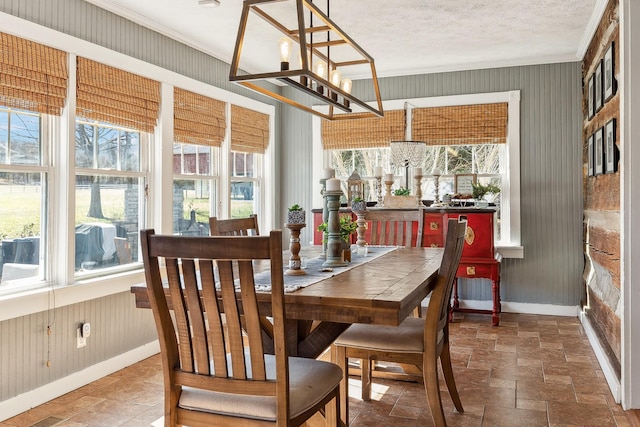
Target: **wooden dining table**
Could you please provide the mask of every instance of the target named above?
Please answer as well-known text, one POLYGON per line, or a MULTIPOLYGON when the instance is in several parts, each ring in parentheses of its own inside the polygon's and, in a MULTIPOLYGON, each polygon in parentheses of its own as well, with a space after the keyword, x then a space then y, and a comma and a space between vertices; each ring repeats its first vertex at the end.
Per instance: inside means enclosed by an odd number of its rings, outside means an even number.
MULTIPOLYGON (((397 326, 418 307, 433 288, 443 253, 443 248, 424 248, 400 247, 342 272, 340 268, 334 269, 334 275, 313 284, 285 294, 285 314, 287 318, 288 346, 290 355, 294 356, 316 358, 324 352, 338 336, 352 324, 361 323, 397 326)), ((145 284, 130 287, 138 308, 151 308, 145 284)), ((270 294, 258 293, 260 314, 266 317, 270 315, 270 294)), ((321 247, 304 247, 300 253, 301 257, 320 256, 321 247)), ((270 323, 265 320, 264 329, 268 339, 270 323)), ((342 398, 344 414, 347 400, 346 394, 342 398)), ((346 384, 342 388, 346 393, 346 384)), ((285 261, 289 260, 286 253, 285 261)))

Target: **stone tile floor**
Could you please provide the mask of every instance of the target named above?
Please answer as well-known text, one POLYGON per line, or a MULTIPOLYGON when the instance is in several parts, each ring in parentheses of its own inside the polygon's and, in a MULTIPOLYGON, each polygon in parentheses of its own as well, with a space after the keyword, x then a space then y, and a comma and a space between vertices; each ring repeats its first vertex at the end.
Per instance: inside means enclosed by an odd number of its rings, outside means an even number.
MULTIPOLYGON (((534 426, 566 427, 570 426, 635 427, 637 416, 626 412, 614 402, 599 365, 577 318, 503 313, 500 327, 492 327, 487 315, 457 314, 450 328, 452 355, 456 380, 465 410, 464 414, 456 413, 444 385, 442 391, 445 413, 449 426, 507 427, 534 426)), ((140 427, 161 424, 156 422, 162 415, 163 387, 159 356, 156 355, 19 415, 0 423, 0 427, 28 427, 50 417, 59 419, 55 427, 140 427)), ((375 379, 370 403, 360 400, 360 381, 353 376, 350 380, 350 410, 351 426, 356 427, 433 425, 422 384, 375 379)))

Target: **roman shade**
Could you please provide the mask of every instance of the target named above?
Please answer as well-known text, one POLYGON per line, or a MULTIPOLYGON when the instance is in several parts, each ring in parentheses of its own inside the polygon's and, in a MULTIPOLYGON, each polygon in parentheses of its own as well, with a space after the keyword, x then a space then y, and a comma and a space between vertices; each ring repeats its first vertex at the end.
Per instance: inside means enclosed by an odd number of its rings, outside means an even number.
POLYGON ((412 109, 412 139, 423 141, 428 145, 461 145, 506 143, 508 114, 508 103, 493 103, 489 104, 463 105, 440 107, 418 108, 412 109))
POLYGON ((235 151, 264 154, 268 147, 269 139, 269 117, 268 115, 235 105, 231 105, 231 150, 235 151))
POLYGON ((388 147, 391 140, 401 140, 405 139, 405 116, 406 112, 403 110, 386 111, 384 118, 372 117, 362 118, 362 116, 371 116, 371 113, 365 113, 351 114, 354 120, 335 120, 333 121, 323 120, 321 129, 323 149, 326 150, 349 149, 360 149, 367 148, 388 147))
POLYGON ((0 32, 0 105, 54 115, 60 115, 65 104, 68 80, 67 53, 50 47, 8 34, 0 32))
POLYGON ((221 101, 179 88, 174 88, 174 141, 182 143, 194 144, 219 147, 224 139, 226 128, 225 102, 221 101))
POLYGON ((156 81, 122 70, 81 57, 77 57, 77 116, 98 121, 112 124, 150 133, 154 131, 158 116, 160 99, 160 83, 156 81))

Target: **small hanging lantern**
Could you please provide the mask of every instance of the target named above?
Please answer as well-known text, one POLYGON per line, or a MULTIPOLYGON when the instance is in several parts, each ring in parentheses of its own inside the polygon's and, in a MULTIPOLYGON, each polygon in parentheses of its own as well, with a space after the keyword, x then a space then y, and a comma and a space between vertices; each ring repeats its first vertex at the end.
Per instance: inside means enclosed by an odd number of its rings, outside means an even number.
POLYGON ((359 197, 364 199, 364 182, 361 178, 359 174, 354 170, 347 181, 348 195, 347 203, 350 208, 352 202, 354 198, 359 197))

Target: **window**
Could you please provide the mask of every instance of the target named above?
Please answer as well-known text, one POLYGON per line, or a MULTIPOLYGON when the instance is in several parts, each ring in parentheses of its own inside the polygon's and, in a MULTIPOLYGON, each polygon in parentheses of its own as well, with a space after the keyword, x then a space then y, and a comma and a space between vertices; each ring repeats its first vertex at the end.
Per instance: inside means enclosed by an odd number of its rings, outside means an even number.
POLYGON ((80 274, 138 262, 137 242, 139 230, 144 223, 145 201, 144 193, 145 183, 145 176, 142 159, 145 136, 139 132, 92 121, 76 120, 75 153, 76 173, 75 240, 75 268, 80 274))
MULTIPOLYGON (((506 103, 507 125, 506 134, 502 136, 504 143, 492 143, 483 133, 496 123, 488 123, 486 128, 467 126, 473 141, 469 144, 443 144, 435 145, 433 137, 427 147, 425 159, 422 167, 424 172, 421 187, 423 199, 433 199, 435 194, 434 180, 430 172, 438 168, 441 173, 439 181, 439 196, 453 193, 454 174, 473 173, 477 175, 477 180, 485 185, 491 183, 500 187, 502 192, 492 201, 498 210, 498 226, 496 232, 496 243, 505 257, 523 257, 523 250, 520 244, 519 161, 519 91, 508 92, 386 101, 384 107, 386 112, 401 109, 410 103, 413 108, 451 107, 469 105, 506 103)), ((376 166, 382 166, 387 173, 394 173, 396 177, 396 185, 414 187, 412 172, 410 167, 408 181, 405 168, 391 169, 390 164, 390 149, 386 147, 341 149, 333 147, 334 149, 324 150, 325 164, 336 170, 336 175, 344 181, 355 169, 367 183, 365 190, 368 200, 376 200, 373 172, 376 166)), ((323 132, 327 126, 314 117, 314 150, 321 149, 323 132)), ((406 123, 406 134, 413 135, 414 139, 423 140, 421 136, 415 137, 417 133, 409 118, 406 123)), ((325 166, 319 164, 314 174, 320 175, 320 169, 325 166)), ((432 120, 434 115, 427 115, 432 120)), ((426 126, 431 130, 432 126, 426 126)))
POLYGON ((48 152, 45 148, 41 114, 4 107, 0 107, 0 200, 0 266, 0 281, 3 289, 12 288, 4 285, 21 285, 26 282, 34 282, 34 278, 44 279, 45 270, 44 259, 46 243, 47 184, 48 178, 48 152))
POLYGON ((260 185, 258 165, 261 164, 263 156, 255 153, 231 152, 230 160, 231 176, 231 198, 230 202, 231 212, 231 218, 247 217, 252 214, 259 212, 259 198, 258 196, 260 185))
POLYGON ((219 148, 201 145, 174 143, 173 157, 174 173, 173 196, 173 227, 174 233, 184 235, 209 235, 209 216, 217 216, 218 190, 218 176, 214 166, 218 164, 219 148))

